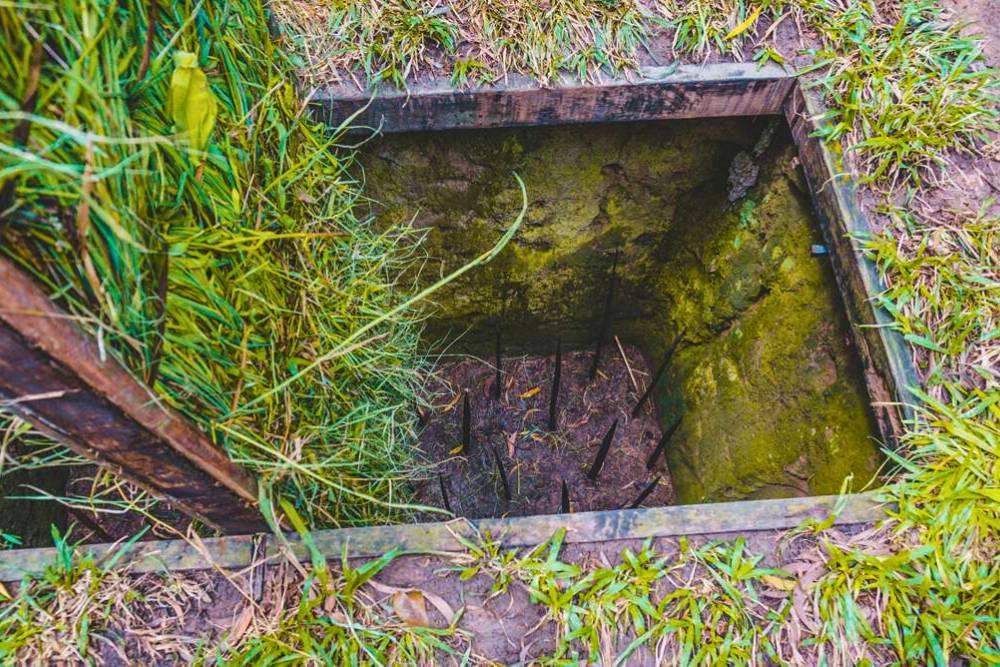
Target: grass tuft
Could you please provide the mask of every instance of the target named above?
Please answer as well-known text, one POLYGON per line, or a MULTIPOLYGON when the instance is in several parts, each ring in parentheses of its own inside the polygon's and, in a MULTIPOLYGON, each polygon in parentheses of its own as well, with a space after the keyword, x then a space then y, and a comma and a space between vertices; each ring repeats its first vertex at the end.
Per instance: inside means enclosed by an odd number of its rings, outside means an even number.
POLYGON ((141 80, 142 40, 150 25, 145 4, 102 1, 67 10, 34 3, 0 7, 1 135, 0 178, 15 185, 13 203, 4 220, 2 251, 22 265, 96 337, 106 354, 120 358, 140 379, 155 376, 155 390, 163 399, 199 424, 236 461, 253 469, 318 526, 385 522, 405 515, 407 496, 401 482, 417 472, 404 444, 411 435, 418 330, 414 314, 394 312, 409 290, 397 282, 418 240, 407 229, 380 230, 354 213, 361 189, 347 174, 352 157, 334 135, 310 122, 288 76, 292 65, 272 45, 261 2, 159 4, 146 71, 141 80), (197 151, 176 131, 167 109, 176 51, 194 52, 217 103, 218 117, 204 151, 197 151), (33 74, 24 66, 38 38, 46 43, 34 115, 16 111, 33 74), (377 322, 364 336, 305 374, 304 369, 360 329, 377 322), (26 118, 32 125, 24 148, 15 148, 9 137, 26 118))

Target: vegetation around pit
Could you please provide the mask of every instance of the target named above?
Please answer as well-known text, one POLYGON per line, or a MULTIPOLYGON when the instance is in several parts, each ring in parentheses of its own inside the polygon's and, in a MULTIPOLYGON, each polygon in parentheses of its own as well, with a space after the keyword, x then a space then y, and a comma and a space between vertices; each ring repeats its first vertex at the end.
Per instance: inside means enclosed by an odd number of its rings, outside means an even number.
MULTIPOLYGON (((280 51, 272 47, 261 3, 162 4, 87 2, 70 11, 30 2, 0 7, 2 88, 3 180, 8 187, 0 229, 3 253, 29 271, 102 345, 173 406, 199 424, 236 461, 256 471, 275 494, 292 499, 315 527, 384 522, 404 516, 406 499, 397 482, 418 472, 404 445, 411 432, 413 390, 417 370, 415 314, 385 315, 402 302, 408 286, 396 284, 402 269, 412 259, 417 239, 404 225, 383 232, 353 214, 361 189, 347 174, 352 152, 337 149, 338 136, 316 128, 304 113, 280 51), (178 77, 188 74, 204 87, 185 96, 178 77), (33 109, 21 109, 31 86, 37 87, 33 109), (323 353, 328 358, 309 373, 299 373, 323 353), (362 337, 344 345, 346 338, 378 320, 362 337), (30 140, 18 142, 22 126, 30 140), (274 389, 295 376, 283 392, 274 389)), ((24 424, 8 419, 4 432, 21 435, 6 448, 3 471, 80 464, 80 459, 26 434, 24 424)), ((149 510, 146 497, 99 472, 91 498, 64 499, 98 511, 149 510)))
MULTIPOLYGON (((340 516, 313 516, 318 522, 364 520, 399 499, 394 481, 402 471, 368 458, 369 452, 395 452, 405 431, 414 324, 393 317, 359 347, 310 376, 291 405, 266 393, 307 359, 399 301, 392 277, 409 252, 408 240, 378 236, 347 212, 357 187, 343 177, 344 151, 330 157, 331 140, 305 126, 283 53, 271 47, 263 7, 255 3, 81 3, 71 12, 15 2, 0 7, 2 177, 17 182, 16 198, 3 204, 4 252, 20 258, 106 346, 218 438, 234 456, 267 476, 308 514, 307 500, 329 496, 340 516), (165 101, 175 49, 195 53, 218 101, 218 120, 204 155, 164 138, 174 132, 165 101), (31 72, 35 42, 52 55, 40 69, 40 101, 32 115, 20 110, 31 72), (159 9, 147 68, 143 45, 151 5, 159 9), (262 397, 249 412, 230 409, 233 395, 262 397), (273 344, 274 312, 279 312, 288 347, 273 344), (328 287, 322 302, 309 302, 298 287, 328 287), (314 475, 316 462, 330 463, 333 484, 314 475), (157 278, 167 264, 167 299, 160 299, 157 278), (325 437, 346 438, 347 446, 324 451, 325 437), (16 141, 21 124, 31 123, 30 143, 16 141), (260 450, 264 432, 282 446, 260 450), (298 440, 285 430, 311 424, 298 440), (317 407, 308 391, 332 399, 317 407)), ((774 21, 799 21, 819 36, 808 75, 829 106, 827 139, 853 160, 876 197, 883 229, 866 243, 889 288, 880 300, 911 344, 923 385, 920 418, 892 455, 901 472, 883 495, 896 503, 888 521, 857 537, 814 526, 816 572, 767 572, 740 542, 714 545, 682 557, 626 554, 623 565, 579 572, 551 544, 519 555, 470 542, 467 567, 491 573, 499 583, 521 580, 565 631, 552 661, 608 648, 586 630, 626 622, 648 637, 669 637, 671 654, 705 664, 755 661, 763 655, 787 663, 994 664, 1000 661, 1000 382, 997 368, 998 220, 992 200, 953 211, 924 197, 930 182, 950 179, 948 164, 995 151, 997 73, 982 62, 978 45, 928 2, 879 3, 802 0, 785 4, 698 0, 645 7, 673 27, 678 55, 789 58, 765 37, 774 21), (644 581, 666 575, 680 562, 695 562, 697 594, 652 606, 644 581), (765 609, 753 597, 761 581, 787 598, 765 609), (789 641, 802 656, 781 651, 789 641)), ((595 76, 602 58, 611 67, 632 68, 646 29, 622 18, 628 3, 555 2, 547 19, 569 27, 524 33, 540 3, 488 3, 504 14, 479 31, 499 56, 473 51, 441 4, 374 0, 342 14, 346 35, 365 36, 362 54, 337 54, 341 75, 402 80, 438 64, 459 83, 494 79, 511 70, 551 79, 554 65, 595 76), (391 23, 376 11, 389 5, 414 20, 391 23), (580 35, 596 46, 592 53, 578 50, 580 35), (437 53, 459 57, 452 69, 437 53)), ((465 641, 454 626, 441 633, 415 631, 365 605, 358 582, 381 565, 332 577, 317 559, 299 604, 270 626, 255 627, 218 656, 238 664, 289 654, 316 661, 419 661, 444 642, 465 641)), ((58 590, 90 569, 85 560, 24 583, 0 611, 0 660, 11 663, 34 656, 31 637, 54 619, 58 590)), ((71 622, 75 647, 85 647, 104 616, 108 577, 95 576, 71 622)))

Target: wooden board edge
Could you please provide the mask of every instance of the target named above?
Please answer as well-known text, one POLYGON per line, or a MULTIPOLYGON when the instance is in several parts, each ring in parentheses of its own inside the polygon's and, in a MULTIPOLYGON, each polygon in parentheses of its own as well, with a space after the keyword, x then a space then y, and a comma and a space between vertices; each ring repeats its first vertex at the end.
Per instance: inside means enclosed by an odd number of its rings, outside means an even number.
MULTIPOLYGON (((790 529, 809 519, 823 520, 839 509, 833 525, 868 523, 884 518, 884 508, 874 492, 839 496, 760 500, 554 515, 471 521, 460 519, 445 522, 320 530, 312 533, 313 540, 326 558, 337 559, 346 553, 349 558, 372 558, 394 549, 406 552, 459 552, 465 550, 458 538, 473 539, 487 532, 508 547, 533 546, 544 542, 560 528, 566 528, 566 543, 580 543, 790 529)), ((251 566, 254 535, 205 538, 199 547, 183 540, 141 542, 131 547, 115 565, 136 572, 203 570, 217 568, 239 570, 251 566)), ((30 572, 40 572, 57 557, 53 547, 0 552, 0 581, 17 581, 30 572)), ((80 546, 80 552, 89 553, 100 563, 122 548, 120 544, 80 546)), ((273 536, 266 539, 265 558, 280 559, 281 547, 273 536)), ((297 536, 287 537, 297 558, 309 559, 308 551, 297 536)))
POLYGON ((909 352, 901 334, 892 327, 893 321, 890 314, 875 304, 874 300, 885 288, 876 265, 863 251, 857 237, 872 233, 872 228, 858 204, 857 190, 850 174, 838 167, 839 161, 823 140, 813 135, 822 127, 823 119, 820 104, 813 94, 797 84, 788 99, 784 111, 811 194, 818 221, 828 246, 840 292, 849 318, 854 341, 864 366, 865 381, 883 439, 892 445, 905 430, 905 423, 914 418, 913 399, 910 389, 919 385, 909 352))
POLYGON ((350 117, 355 128, 373 128, 385 133, 526 126, 595 122, 658 120, 707 117, 780 115, 782 105, 796 79, 783 68, 773 64, 721 63, 645 68, 636 76, 610 77, 593 84, 566 76, 544 87, 528 77, 511 75, 504 83, 461 89, 453 87, 448 79, 439 77, 399 90, 385 83, 368 92, 351 85, 326 86, 309 93, 309 104, 318 120, 338 128, 350 117))
POLYGON ((251 473, 237 464, 190 421, 158 399, 154 393, 115 358, 104 358, 95 339, 77 326, 73 317, 52 301, 34 279, 6 257, 0 256, 0 393, 9 403, 7 407, 67 447, 173 503, 177 508, 209 524, 235 533, 266 527, 256 508, 256 481, 251 473))

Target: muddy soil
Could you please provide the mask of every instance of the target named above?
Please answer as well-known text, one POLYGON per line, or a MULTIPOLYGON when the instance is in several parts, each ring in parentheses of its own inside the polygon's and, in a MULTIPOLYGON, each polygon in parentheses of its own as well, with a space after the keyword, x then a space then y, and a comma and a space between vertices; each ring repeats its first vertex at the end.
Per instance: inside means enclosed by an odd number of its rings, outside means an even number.
POLYGON ((593 351, 563 352, 555 431, 549 429, 549 412, 556 355, 507 358, 503 360, 500 401, 494 397, 495 364, 468 357, 440 364, 424 398, 432 406, 419 439, 420 453, 436 464, 441 476, 418 483, 418 502, 444 508, 440 482, 444 481, 453 513, 472 518, 560 513, 562 481, 566 483, 572 511, 614 510, 632 504, 648 484, 658 480, 643 506, 671 505, 675 497, 662 455, 650 471, 645 466, 663 432, 650 402, 646 402, 636 419, 630 414, 651 378, 648 364, 638 349, 611 341, 604 349, 597 379, 589 381, 593 351), (617 430, 596 482, 587 477, 603 439, 617 418, 617 430), (471 441, 468 451, 462 452, 464 392, 469 395, 471 441), (494 450, 505 468, 511 496, 507 501, 494 450))

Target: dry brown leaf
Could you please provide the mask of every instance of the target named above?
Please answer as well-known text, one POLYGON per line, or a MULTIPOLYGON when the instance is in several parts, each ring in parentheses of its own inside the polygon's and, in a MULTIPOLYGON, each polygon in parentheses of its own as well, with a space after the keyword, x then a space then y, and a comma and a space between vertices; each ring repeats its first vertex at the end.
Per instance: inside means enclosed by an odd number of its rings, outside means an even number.
POLYGON ((254 615, 253 605, 246 605, 234 622, 232 628, 229 638, 231 642, 236 643, 245 634, 251 623, 254 615))
POLYGON ((400 591, 393 594, 391 599, 394 612, 403 622, 412 627, 430 627, 430 622, 427 613, 423 594, 415 589, 410 591, 400 591))
POLYGON ((394 594, 414 591, 420 593, 426 601, 431 603, 449 624, 455 616, 455 612, 451 605, 441 597, 435 594, 420 589, 410 588, 400 588, 384 584, 371 580, 367 583, 375 590, 385 594, 394 594))

